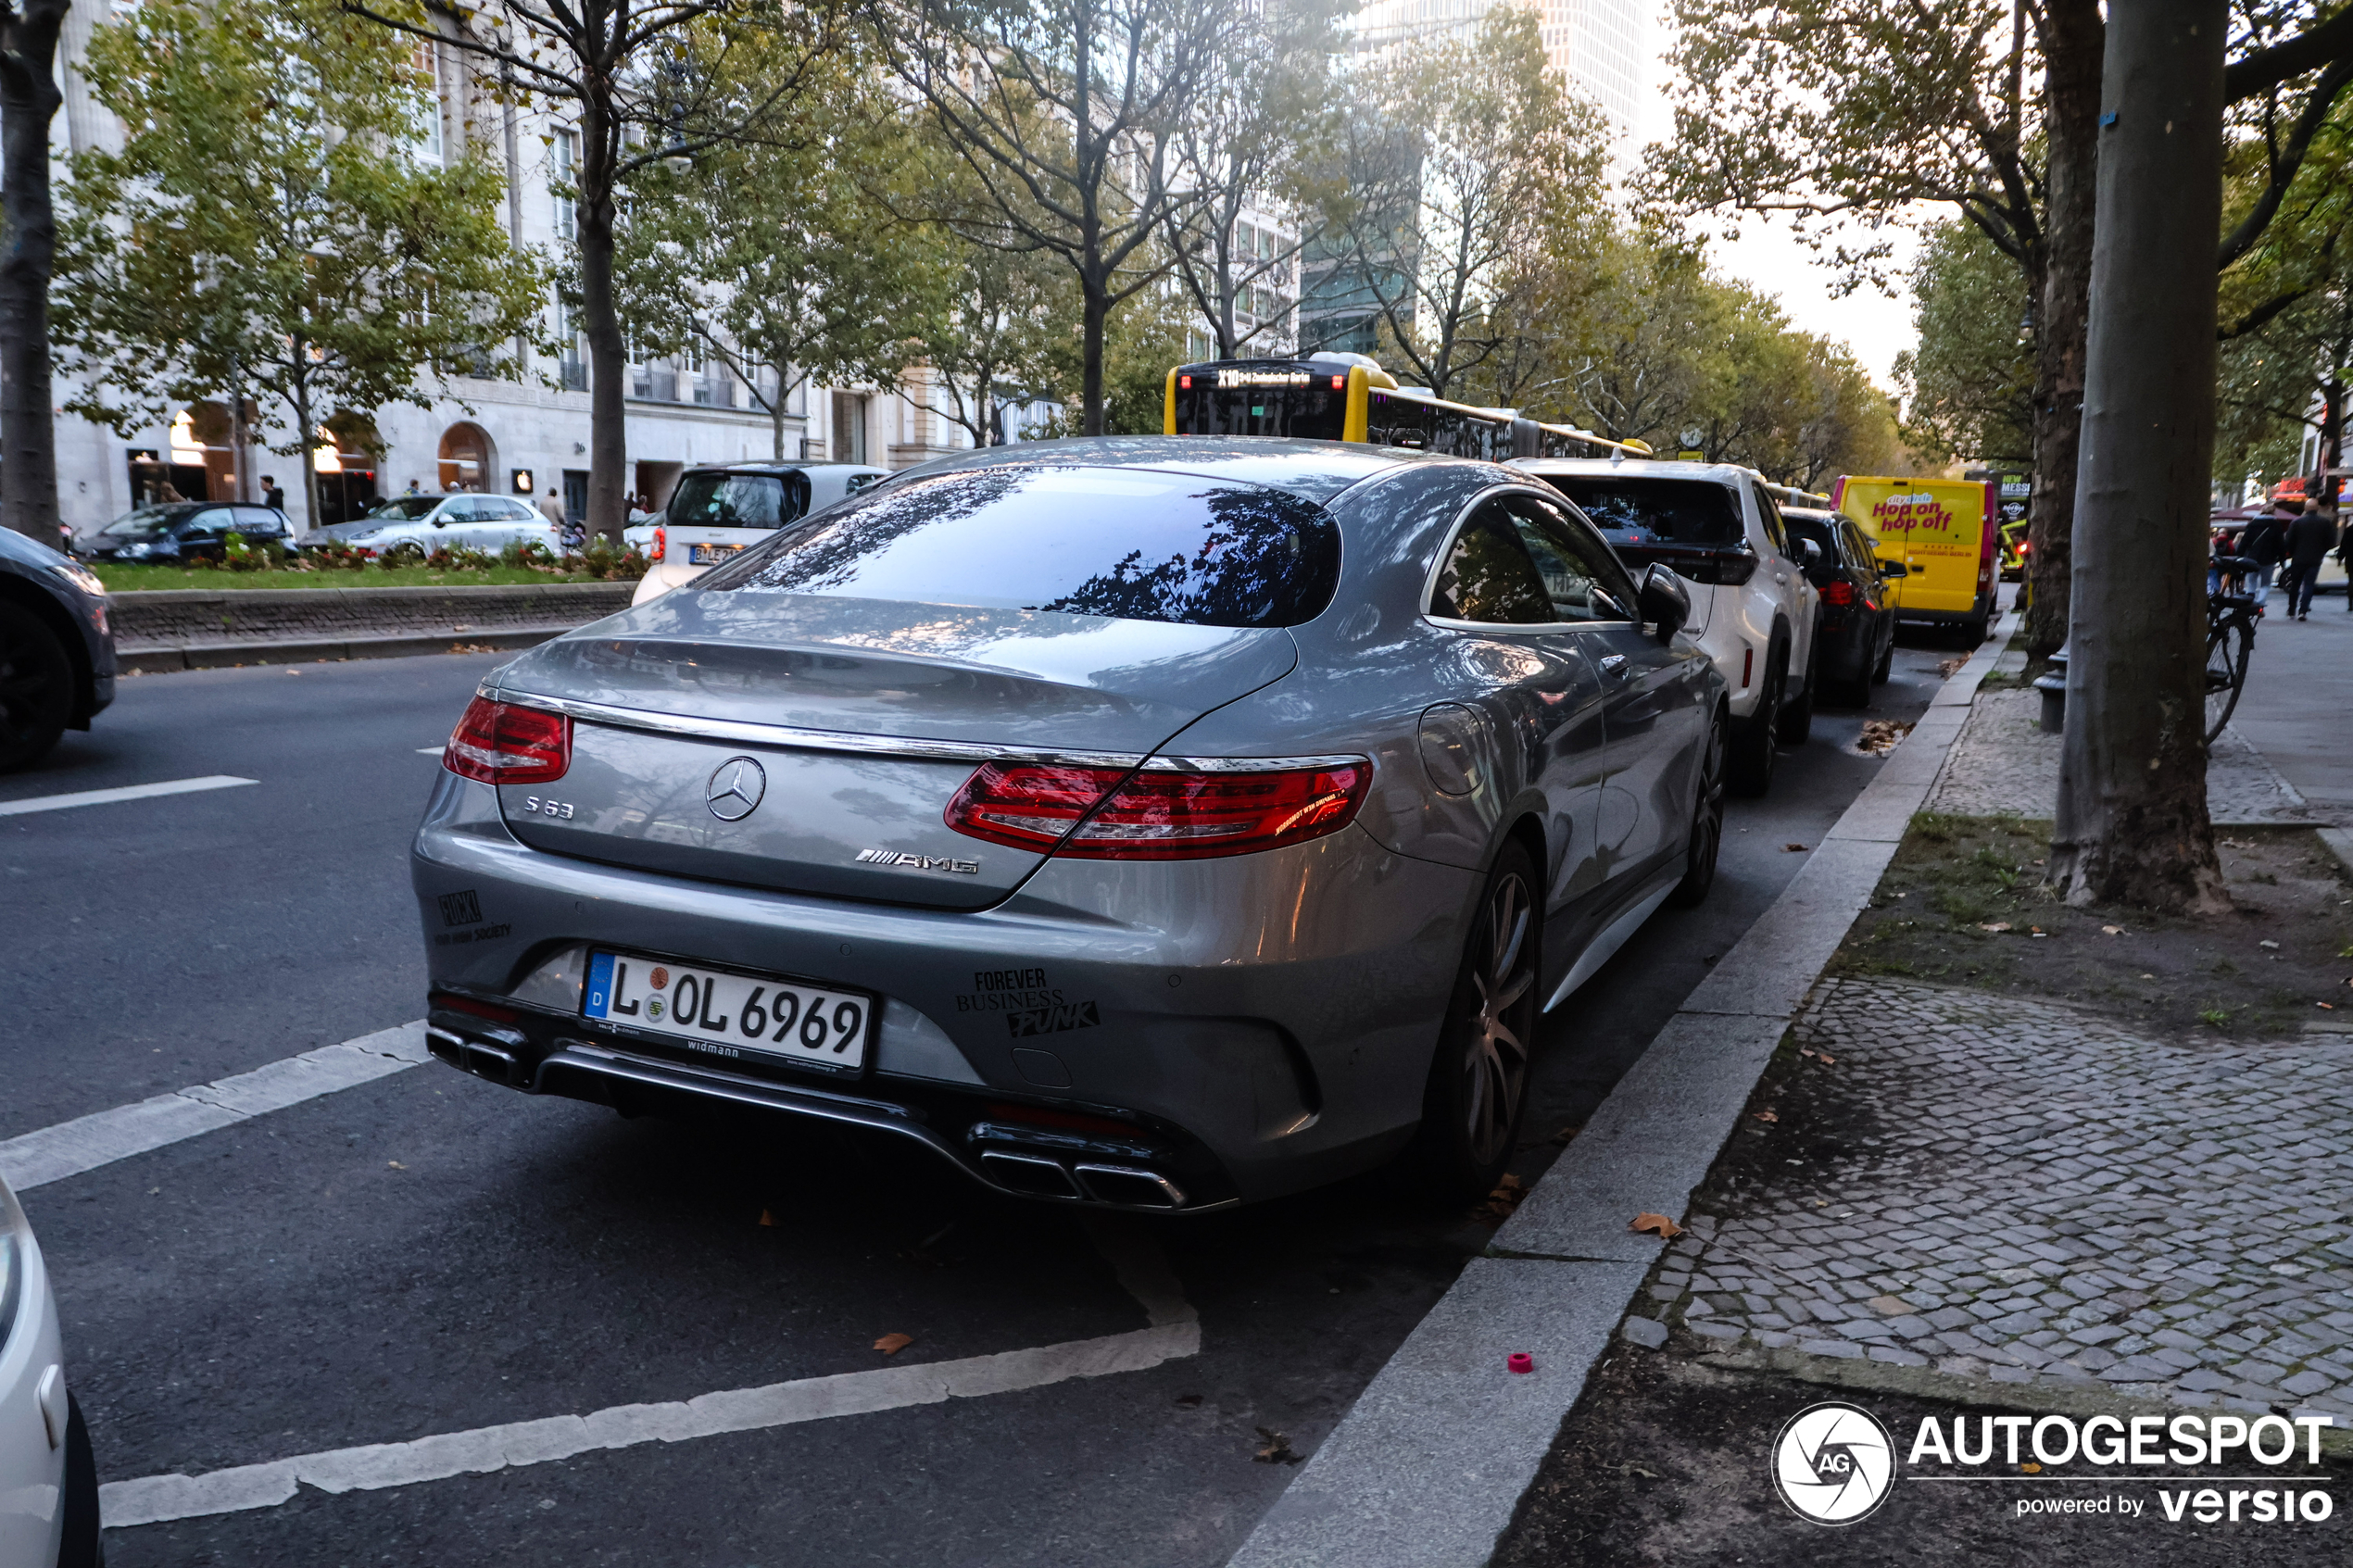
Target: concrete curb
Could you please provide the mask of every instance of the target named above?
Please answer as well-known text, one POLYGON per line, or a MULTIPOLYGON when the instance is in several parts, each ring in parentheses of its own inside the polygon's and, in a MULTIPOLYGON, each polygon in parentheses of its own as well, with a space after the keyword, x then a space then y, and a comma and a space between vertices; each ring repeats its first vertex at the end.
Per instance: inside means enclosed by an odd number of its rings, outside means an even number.
POLYGON ((174 644, 118 650, 118 671, 122 673, 157 673, 250 665, 273 665, 411 657, 484 649, 511 650, 532 647, 573 629, 574 622, 534 627, 320 640, 265 640, 174 644))
POLYGON ((1596 1362, 1666 1243, 1626 1228, 1638 1211, 1683 1216, 1794 1014, 1878 883, 1909 822, 1932 791, 1978 689, 2019 624, 2014 611, 1931 700, 1929 710, 1841 818, 1791 884, 1692 994, 1495 1237, 1387 1363, 1232 1558, 1228 1568, 1477 1568, 1487 1563, 1596 1362), (1524 1349, 1536 1357, 1535 1374, 1510 1374, 1504 1358, 1524 1349))

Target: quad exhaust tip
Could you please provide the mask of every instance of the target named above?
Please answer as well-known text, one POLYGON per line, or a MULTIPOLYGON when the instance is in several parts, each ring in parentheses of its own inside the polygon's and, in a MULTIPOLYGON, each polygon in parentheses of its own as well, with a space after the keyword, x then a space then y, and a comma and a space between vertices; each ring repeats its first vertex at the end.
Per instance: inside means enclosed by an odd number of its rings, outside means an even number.
POLYGON ((1007 1190, 1026 1196, 1092 1202, 1128 1208, 1172 1210, 1185 1206, 1186 1193, 1165 1176, 1147 1169, 1088 1162, 1070 1164, 1041 1155, 987 1149, 978 1156, 979 1165, 991 1181, 1007 1190))

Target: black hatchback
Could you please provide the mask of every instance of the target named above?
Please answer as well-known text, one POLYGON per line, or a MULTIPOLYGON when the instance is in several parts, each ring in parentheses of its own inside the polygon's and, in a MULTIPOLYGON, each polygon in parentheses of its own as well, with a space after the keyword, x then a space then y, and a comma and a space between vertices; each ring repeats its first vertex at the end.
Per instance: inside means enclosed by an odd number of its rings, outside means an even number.
POLYGON ((1783 507, 1780 513, 1791 537, 1813 541, 1819 552, 1806 572, 1819 596, 1814 653, 1821 700, 1839 706, 1862 707, 1868 703, 1870 686, 1884 683, 1890 676, 1896 616, 1882 589, 1884 579, 1907 575, 1905 565, 1877 560, 1869 543, 1852 521, 1840 512, 1783 507))
POLYGON ((220 559, 225 555, 227 536, 233 532, 250 545, 271 542, 291 548, 290 528, 284 513, 271 507, 212 502, 181 502, 152 505, 135 509, 92 534, 78 538, 76 553, 84 559, 117 564, 178 564, 199 558, 220 559))

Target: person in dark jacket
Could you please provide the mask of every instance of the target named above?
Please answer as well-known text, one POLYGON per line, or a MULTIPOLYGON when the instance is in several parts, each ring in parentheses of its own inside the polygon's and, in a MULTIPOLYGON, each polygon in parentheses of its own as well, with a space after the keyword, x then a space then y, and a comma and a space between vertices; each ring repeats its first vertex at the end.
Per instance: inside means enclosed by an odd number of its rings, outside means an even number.
POLYGON ((2275 510, 2268 510, 2254 517, 2244 529, 2238 543, 2238 554, 2256 562, 2255 567, 2245 574, 2245 593, 2254 600, 2259 616, 2264 613, 2274 570, 2285 552, 2286 520, 2275 510))
POLYGON ((2334 519, 2322 510, 2318 499, 2307 501, 2304 511, 2289 524, 2283 546, 2288 567, 2284 581, 2289 618, 2307 620, 2322 561, 2337 542, 2334 519))

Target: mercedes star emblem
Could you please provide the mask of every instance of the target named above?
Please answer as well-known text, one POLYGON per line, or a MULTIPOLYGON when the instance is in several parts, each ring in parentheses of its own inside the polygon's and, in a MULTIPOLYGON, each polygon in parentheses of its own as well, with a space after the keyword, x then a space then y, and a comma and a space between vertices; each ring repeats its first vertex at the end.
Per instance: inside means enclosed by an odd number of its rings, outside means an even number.
POLYGON ((721 764, 711 776, 706 790, 706 803, 713 815, 724 822, 736 822, 749 815, 759 805, 764 794, 766 780, 761 765, 749 757, 735 757, 721 764))

